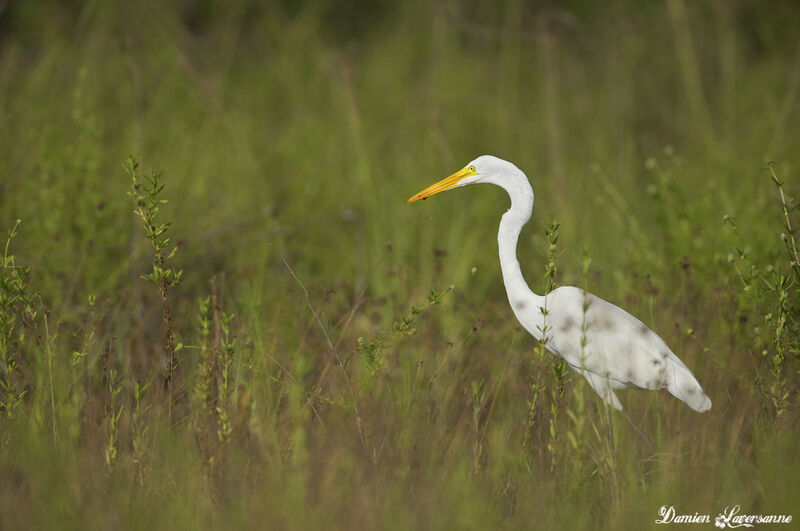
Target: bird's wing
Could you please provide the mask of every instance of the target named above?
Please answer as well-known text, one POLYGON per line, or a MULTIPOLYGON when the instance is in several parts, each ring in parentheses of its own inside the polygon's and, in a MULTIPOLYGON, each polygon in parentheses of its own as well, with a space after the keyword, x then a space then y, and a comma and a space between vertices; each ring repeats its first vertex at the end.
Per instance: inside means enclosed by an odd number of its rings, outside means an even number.
POLYGON ((616 306, 575 287, 561 287, 547 295, 548 312, 546 316, 548 347, 577 369, 608 379, 612 388, 634 387, 644 389, 665 389, 697 411, 710 409, 711 403, 699 384, 685 364, 672 352, 662 339, 638 319, 616 306))

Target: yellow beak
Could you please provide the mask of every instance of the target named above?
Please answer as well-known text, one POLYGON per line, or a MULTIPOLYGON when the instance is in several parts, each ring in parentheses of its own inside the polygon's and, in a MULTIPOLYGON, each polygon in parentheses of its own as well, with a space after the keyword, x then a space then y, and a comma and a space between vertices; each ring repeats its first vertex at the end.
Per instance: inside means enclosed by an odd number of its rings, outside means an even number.
POLYGON ((456 186, 463 179, 467 177, 477 175, 474 166, 469 166, 426 188, 407 200, 407 204, 415 201, 429 197, 436 194, 450 189, 456 186))

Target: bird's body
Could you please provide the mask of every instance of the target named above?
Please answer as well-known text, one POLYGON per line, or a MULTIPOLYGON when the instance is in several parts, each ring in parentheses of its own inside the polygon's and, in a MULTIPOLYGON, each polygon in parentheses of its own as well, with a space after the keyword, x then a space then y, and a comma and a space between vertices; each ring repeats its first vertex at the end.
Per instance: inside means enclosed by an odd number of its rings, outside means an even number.
POLYGON ((521 229, 531 217, 534 195, 527 177, 515 165, 492 156, 481 156, 460 171, 413 196, 408 202, 424 199, 445 190, 480 183, 496 184, 506 190, 511 199, 511 207, 502 217, 498 234, 498 245, 502 274, 510 305, 516 317, 525 329, 555 355, 562 357, 573 369, 582 374, 605 402, 618 410, 623 409, 613 390, 632 388, 653 390, 665 389, 698 412, 710 410, 711 402, 689 369, 669 348, 660 337, 639 320, 620 308, 578 288, 569 286, 561 287, 543 296, 534 293, 524 280, 516 255, 516 246, 521 229))

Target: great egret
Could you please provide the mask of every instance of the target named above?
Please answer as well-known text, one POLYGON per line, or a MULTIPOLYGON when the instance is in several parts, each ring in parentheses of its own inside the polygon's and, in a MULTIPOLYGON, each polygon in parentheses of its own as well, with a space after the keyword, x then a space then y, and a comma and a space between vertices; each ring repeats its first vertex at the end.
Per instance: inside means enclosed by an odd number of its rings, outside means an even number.
POLYGON ((485 155, 472 161, 463 169, 423 190, 409 199, 409 203, 455 188, 482 183, 494 184, 504 189, 511 197, 511 208, 502 216, 498 233, 498 241, 500 264, 509 302, 516 317, 525 329, 539 341, 546 337, 545 347, 554 354, 561 357, 576 371, 582 375, 607 404, 621 411, 622 406, 613 390, 632 388, 651 390, 665 389, 699 413, 711 409, 711 402, 689 369, 670 349, 663 340, 642 322, 622 309, 579 288, 570 286, 560 287, 544 296, 536 295, 525 282, 516 255, 516 248, 520 232, 531 216, 534 199, 533 191, 526 175, 513 164, 493 156, 485 155))

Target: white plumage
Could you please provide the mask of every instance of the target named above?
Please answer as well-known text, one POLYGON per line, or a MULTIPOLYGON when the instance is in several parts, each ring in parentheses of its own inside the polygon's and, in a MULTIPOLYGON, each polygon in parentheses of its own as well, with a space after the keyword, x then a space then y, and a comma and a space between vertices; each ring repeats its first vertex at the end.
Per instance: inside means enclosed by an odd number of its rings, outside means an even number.
POLYGON ((539 341, 546 337, 545 345, 548 350, 564 359, 573 369, 582 374, 605 402, 620 411, 622 407, 614 391, 629 388, 653 390, 665 389, 699 413, 711 409, 711 402, 689 369, 669 348, 660 337, 639 320, 618 307, 578 288, 569 286, 561 287, 544 296, 533 293, 524 280, 516 256, 516 246, 521 229, 531 217, 534 195, 527 176, 513 164, 493 156, 485 155, 474 160, 463 169, 411 197, 409 203, 450 189, 480 183, 494 184, 506 190, 511 199, 511 207, 502 217, 498 234, 498 245, 502 274, 510 305, 515 315, 524 328, 539 341))

